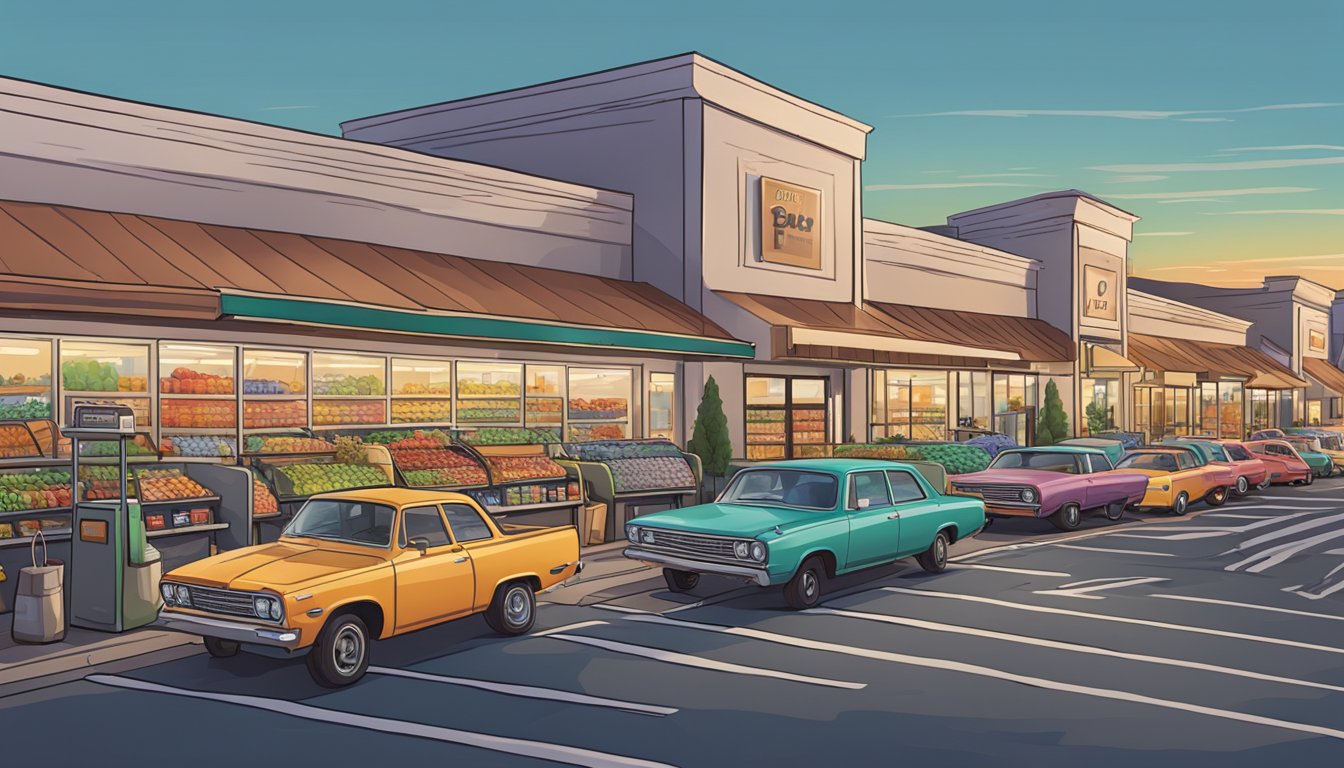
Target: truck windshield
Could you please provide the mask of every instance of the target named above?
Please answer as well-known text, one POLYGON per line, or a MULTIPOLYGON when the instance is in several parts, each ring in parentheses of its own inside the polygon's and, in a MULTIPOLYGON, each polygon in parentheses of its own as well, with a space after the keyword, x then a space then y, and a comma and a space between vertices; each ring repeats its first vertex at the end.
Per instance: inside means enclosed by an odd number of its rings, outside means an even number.
POLYGON ((389 547, 395 512, 392 507, 368 502, 331 499, 314 499, 307 502, 284 531, 284 536, 330 540, 368 546, 389 547))
POLYGON ((1078 474, 1079 470, 1073 454, 1056 452, 1034 451, 1012 451, 999 454, 991 465, 990 469, 1011 469, 1024 468, 1072 474, 1078 474))
POLYGON ((727 503, 780 505, 801 508, 830 510, 836 507, 838 482, 834 476, 825 473, 782 469, 755 469, 740 471, 733 479, 719 501, 727 503))

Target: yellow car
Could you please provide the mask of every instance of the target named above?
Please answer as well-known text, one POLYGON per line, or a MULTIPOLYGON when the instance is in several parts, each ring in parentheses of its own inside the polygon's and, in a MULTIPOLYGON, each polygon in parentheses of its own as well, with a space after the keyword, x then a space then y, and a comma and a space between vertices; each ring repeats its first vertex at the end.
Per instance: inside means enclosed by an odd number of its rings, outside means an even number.
POLYGON ((1197 451, 1181 447, 1155 447, 1130 451, 1116 466, 1115 472, 1127 472, 1143 474, 1149 477, 1147 492, 1136 507, 1166 509, 1177 515, 1183 515, 1192 503, 1202 500, 1212 506, 1220 506, 1226 502, 1231 489, 1236 483, 1235 470, 1229 466, 1208 464, 1197 451))
POLYGON ((370 640, 383 639, 481 612, 500 635, 520 635, 532 629, 537 595, 582 571, 577 530, 572 527, 544 528, 500 524, 466 495, 440 491, 382 488, 324 494, 311 498, 296 515, 277 542, 235 550, 188 564, 165 575, 160 586, 164 603, 156 627, 201 635, 211 656, 228 657, 243 649, 269 655, 292 656, 304 654, 314 680, 327 688, 348 685, 361 678, 368 666, 370 640))

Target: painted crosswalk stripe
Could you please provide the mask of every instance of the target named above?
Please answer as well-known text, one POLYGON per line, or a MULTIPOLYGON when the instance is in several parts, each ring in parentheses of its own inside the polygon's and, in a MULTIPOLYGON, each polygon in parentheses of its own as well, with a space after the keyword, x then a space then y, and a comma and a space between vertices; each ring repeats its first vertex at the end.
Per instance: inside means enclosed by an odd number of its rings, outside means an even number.
POLYGON ((1112 538, 1124 538, 1142 540, 1173 541, 1180 541, 1224 537, 1236 534, 1231 531, 1211 530, 1209 531, 1196 531, 1185 533, 1176 533, 1168 535, 1162 535, 1155 531, 1155 535, 1140 533, 1116 533, 1111 535, 1112 538))
MULTIPOLYGON (((1344 616, 1319 613, 1240 602, 1192 596, 1169 594, 1155 594, 1149 594, 1149 597, 1163 599, 1236 607, 1322 619, 1340 621, 1344 621, 1344 616)), ((1300 585, 1292 590, 1301 589, 1300 585)))
POLYGON ((1269 548, 1249 557, 1225 567, 1226 571, 1234 571, 1243 568, 1250 573, 1259 573, 1287 561, 1301 552, 1328 541, 1344 537, 1344 530, 1334 530, 1305 539, 1292 541, 1269 548))
POLYGON ((367 671, 372 674, 410 679, 433 683, 474 688, 517 697, 555 701, 573 704, 606 708, 659 716, 675 714, 678 709, 638 703, 548 688, 431 674, 410 670, 370 666, 367 671))
MULTIPOLYGON (((672 664, 734 674, 771 678, 826 687, 856 690, 865 688, 866 684, 802 675, 776 670, 754 667, 719 661, 662 649, 585 636, 556 634, 549 638, 583 644, 615 652, 672 664)), ((630 614, 628 620, 640 620, 662 618, 656 615, 640 615, 630 614)))
POLYGON ((1049 577, 1070 578, 1071 574, 1055 571, 1038 570, 971 563, 949 563, 947 568, 953 570, 962 570, 969 569, 991 571, 1025 575, 1029 575, 1049 577))
POLYGON ((1085 599, 1105 599, 1093 593, 1097 592, 1134 586, 1169 581, 1169 579, 1154 577, 1137 577, 1131 578, 1090 580, 1069 585, 1064 585, 1053 589, 1033 591, 1034 594, 1085 599), (1092 581, 1101 581, 1106 582, 1087 586, 1081 586, 1092 581))
POLYGON ((1205 513, 1200 515, 1195 519, 1210 518, 1220 518, 1235 519, 1256 520, 1281 519, 1280 516, 1262 515, 1252 515, 1229 513, 1205 513))
POLYGON ((463 730, 323 708, 286 700, 248 695, 219 693, 180 688, 120 676, 96 674, 85 677, 87 681, 100 685, 225 703, 330 724, 451 743, 514 755, 594 768, 673 768, 668 764, 553 743, 484 734, 463 730))
POLYGON ((1055 547, 1091 552, 1100 552, 1118 554, 1158 557, 1173 557, 1173 553, 1144 551, 1140 550, 1130 550, 1074 545, 1062 543, 1054 544, 1055 547))
POLYGON ((1227 638, 1336 654, 1344 654, 1344 648, 1309 643, 1279 638, 1254 635, 1230 631, 1143 619, 1083 612, 1067 609, 1033 605, 977 596, 950 593, 924 589, 913 589, 898 587, 880 587, 884 591, 922 597, 965 601, 1024 611, 1127 624, 1227 638))
POLYGON ((954 634, 977 637, 1025 645, 1167 666, 1184 668, 1289 685, 1344 692, 1344 687, 1311 681, 1254 672, 1242 669, 1158 656, 1125 652, 1072 642, 1062 642, 1039 637, 1014 634, 904 617, 823 607, 803 611, 804 614, 830 615, 954 634))
POLYGON ((743 637, 784 645, 951 672, 956 672, 1050 690, 1132 703, 1142 704, 1229 720, 1250 723, 1344 740, 1344 730, 1266 717, 1117 690, 1073 684, 1051 679, 1019 674, 990 667, 947 659, 920 656, 812 640, 742 627, 732 627, 671 619, 659 616, 630 616, 627 620, 660 624, 743 637))
POLYGON ((529 637, 541 637, 577 629, 608 624, 607 622, 596 620, 580 622, 538 631, 530 633, 529 637))
POLYGON ((1234 548, 1222 553, 1225 556, 1248 550, 1266 543, 1291 536, 1295 534, 1336 523, 1344 516, 1338 515, 1333 515, 1327 518, 1318 518, 1275 530, 1238 543, 1234 548))

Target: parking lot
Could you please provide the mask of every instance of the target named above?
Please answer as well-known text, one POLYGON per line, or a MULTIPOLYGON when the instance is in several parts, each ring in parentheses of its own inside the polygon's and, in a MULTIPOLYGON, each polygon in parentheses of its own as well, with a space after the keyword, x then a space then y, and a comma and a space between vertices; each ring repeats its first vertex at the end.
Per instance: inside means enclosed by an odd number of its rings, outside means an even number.
POLYGON ((1336 764, 1344 756, 1344 483, 1326 481, 1307 488, 1276 490, 1183 518, 1148 516, 1117 527, 1098 517, 1083 531, 1066 535, 1004 520, 971 546, 959 546, 948 572, 930 577, 908 562, 832 582, 820 609, 788 612, 778 594, 707 578, 692 596, 666 593, 656 572, 636 575, 618 598, 587 605, 545 604, 533 635, 502 641, 475 618, 395 639, 377 646, 369 678, 335 693, 311 684, 303 664, 254 657, 214 660, 202 653, 162 664, 60 684, 0 700, 11 735, 10 755, 61 763, 48 745, 70 744, 70 726, 114 755, 149 749, 200 765, 235 765, 260 759, 351 766, 422 757, 466 765, 861 765, 932 758, 951 765, 1187 765, 1336 764))

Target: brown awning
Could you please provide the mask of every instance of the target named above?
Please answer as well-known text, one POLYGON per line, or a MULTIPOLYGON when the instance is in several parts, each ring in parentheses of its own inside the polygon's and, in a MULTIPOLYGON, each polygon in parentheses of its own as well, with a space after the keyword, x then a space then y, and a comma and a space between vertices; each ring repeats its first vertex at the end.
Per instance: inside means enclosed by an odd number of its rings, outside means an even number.
POLYGON ((1153 336, 1131 333, 1128 339, 1128 353, 1130 358, 1147 368, 1167 372, 1193 373, 1202 380, 1217 380, 1225 378, 1245 379, 1247 386, 1268 389, 1289 389, 1307 386, 1307 382, 1297 377, 1292 371, 1264 353, 1250 347, 1153 336))
POLYGON ((1034 362, 1070 361, 1073 357, 1073 347, 1067 335, 1040 320, 873 302, 857 306, 848 302, 832 302, 731 292, 717 293, 772 326, 775 356, 890 365, 926 365, 942 367, 1025 367, 1034 362))
POLYGON ((679 354, 751 358, 754 350, 699 313, 648 284, 366 243, 43 204, 0 201, 0 306, 31 310, 211 320, 225 317, 508 342, 602 347, 679 354))
POLYGON ((1324 359, 1304 357, 1302 361, 1304 372, 1312 379, 1337 396, 1344 397, 1344 371, 1324 359))

